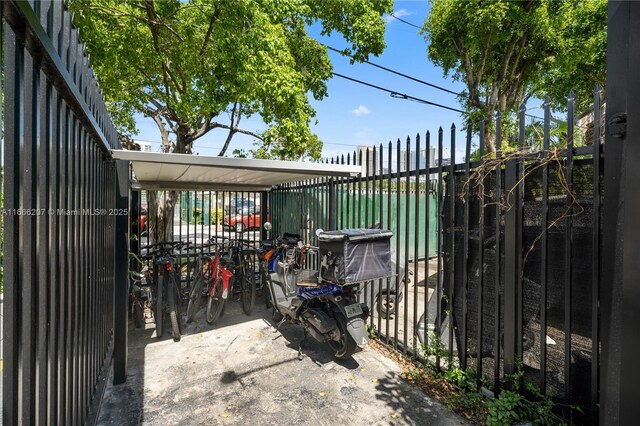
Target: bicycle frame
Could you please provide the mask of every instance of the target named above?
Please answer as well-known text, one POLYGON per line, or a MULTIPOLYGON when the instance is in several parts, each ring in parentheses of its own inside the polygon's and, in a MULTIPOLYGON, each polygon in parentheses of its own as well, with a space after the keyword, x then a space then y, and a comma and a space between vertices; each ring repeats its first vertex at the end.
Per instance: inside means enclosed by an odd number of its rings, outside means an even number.
POLYGON ((220 296, 215 293, 218 279, 222 278, 223 285, 222 298, 227 300, 231 283, 231 279, 234 275, 233 271, 229 270, 226 266, 222 264, 220 250, 217 248, 215 254, 209 262, 209 270, 211 275, 209 285, 209 296, 213 298, 220 296))

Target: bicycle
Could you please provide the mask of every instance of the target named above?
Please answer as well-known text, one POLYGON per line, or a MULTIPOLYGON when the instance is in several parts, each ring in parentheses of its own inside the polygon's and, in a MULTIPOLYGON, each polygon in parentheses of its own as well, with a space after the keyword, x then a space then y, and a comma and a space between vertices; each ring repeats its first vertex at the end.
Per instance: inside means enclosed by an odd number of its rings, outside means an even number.
POLYGON ((208 287, 208 300, 206 314, 206 320, 208 324, 213 324, 222 314, 229 292, 231 282, 230 281, 234 275, 233 270, 233 263, 228 253, 224 256, 220 249, 225 243, 211 242, 217 247, 211 259, 203 269, 203 278, 208 287))
MULTIPOLYGON (((205 247, 211 247, 212 243, 202 245, 201 252, 197 253, 195 262, 190 265, 190 269, 194 271, 190 278, 191 285, 189 290, 187 310, 186 309, 187 322, 191 321, 199 309, 201 298, 208 295, 208 290, 204 292, 205 284, 205 275, 209 276, 209 270, 211 267, 212 255, 203 251, 205 247)), ((207 289, 209 285, 207 281, 207 289)))
POLYGON ((256 293, 256 258, 260 261, 262 250, 254 246, 255 242, 249 240, 237 239, 238 246, 235 250, 235 255, 236 267, 234 277, 234 284, 239 283, 239 290, 241 294, 241 301, 244 313, 250 315, 255 305, 256 293))
POLYGON ((179 341, 181 338, 180 305, 181 298, 180 291, 180 287, 175 268, 176 263, 173 255, 173 251, 189 244, 181 241, 172 241, 168 242, 160 242, 143 247, 148 250, 147 256, 152 256, 158 275, 155 283, 154 310, 154 314, 156 325, 156 337, 161 339, 164 331, 164 315, 168 312, 173 334, 174 341, 179 341))

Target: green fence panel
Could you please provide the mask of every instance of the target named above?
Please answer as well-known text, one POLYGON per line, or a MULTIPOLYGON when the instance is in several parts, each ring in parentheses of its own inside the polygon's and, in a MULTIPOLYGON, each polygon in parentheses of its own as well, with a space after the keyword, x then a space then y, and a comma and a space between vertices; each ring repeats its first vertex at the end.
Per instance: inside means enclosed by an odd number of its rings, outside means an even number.
MULTIPOLYGON (((417 197, 420 209, 419 217, 415 218, 415 193, 410 192, 408 197, 402 192, 399 205, 396 193, 391 193, 391 204, 388 203, 388 193, 376 193, 375 198, 372 193, 359 194, 338 189, 336 200, 337 223, 350 224, 344 228, 364 227, 381 221, 384 227, 393 231, 392 247, 396 247, 397 238, 400 238, 400 246, 404 248, 408 225, 409 252, 408 258, 413 260, 416 232, 418 226, 418 259, 425 258, 425 231, 428 223, 429 251, 427 257, 437 256, 437 224, 438 220, 437 197, 435 191, 423 192, 417 197), (430 208, 427 216, 424 207, 428 195, 430 208), (405 217, 407 203, 409 203, 409 218, 405 217), (387 223, 389 209, 391 213, 391 223, 387 223), (347 203, 349 203, 349 211, 347 216, 347 203), (382 207, 382 221, 379 215, 382 207), (398 228, 398 214, 401 219, 398 228), (360 222, 356 221, 359 213, 360 222)), ((281 235, 286 232, 300 234, 307 241, 315 243, 315 229, 328 229, 328 190, 325 186, 319 188, 304 188, 274 191, 272 195, 273 199, 273 223, 275 235, 281 235)))

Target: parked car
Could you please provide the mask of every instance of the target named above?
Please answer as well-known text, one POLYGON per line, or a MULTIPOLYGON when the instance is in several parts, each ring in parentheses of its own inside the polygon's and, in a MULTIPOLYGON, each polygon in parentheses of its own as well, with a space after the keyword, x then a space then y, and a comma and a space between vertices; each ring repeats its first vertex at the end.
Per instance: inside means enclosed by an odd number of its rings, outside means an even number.
POLYGON ((148 214, 147 209, 143 208, 140 210, 139 219, 139 231, 140 235, 143 235, 147 230, 147 216, 148 214))
POLYGON ((250 210, 255 210, 255 201, 247 198, 235 198, 230 200, 230 202, 225 208, 227 214, 232 215, 243 213, 248 214, 250 210))
POLYGON ((240 211, 235 214, 226 215, 223 224, 223 226, 233 229, 237 232, 240 233, 247 229, 252 228, 261 228, 261 215, 260 210, 248 209, 240 211))

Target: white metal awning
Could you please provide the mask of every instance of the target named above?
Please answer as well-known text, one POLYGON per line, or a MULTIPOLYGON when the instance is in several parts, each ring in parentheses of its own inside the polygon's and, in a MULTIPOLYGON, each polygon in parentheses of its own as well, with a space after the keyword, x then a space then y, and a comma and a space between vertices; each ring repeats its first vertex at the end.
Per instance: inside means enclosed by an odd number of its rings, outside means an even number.
POLYGON ((266 160, 180 154, 157 153, 123 150, 113 150, 112 155, 114 159, 131 161, 136 179, 141 189, 156 190, 212 190, 235 191, 267 191, 274 185, 323 177, 346 177, 355 176, 362 171, 360 166, 288 161, 266 160))

